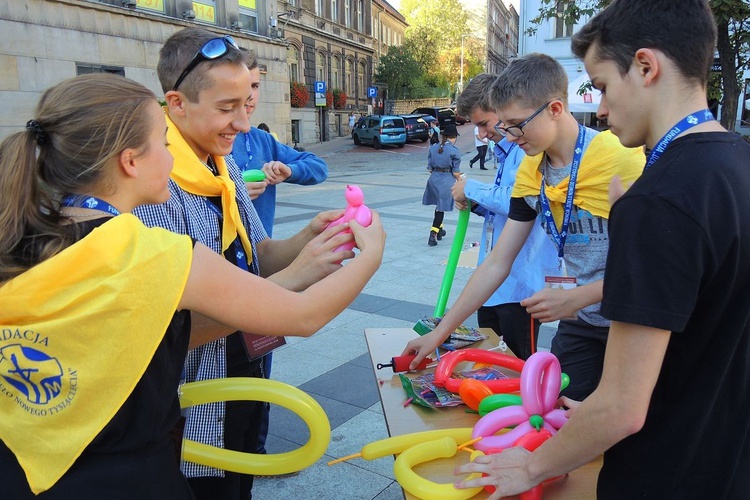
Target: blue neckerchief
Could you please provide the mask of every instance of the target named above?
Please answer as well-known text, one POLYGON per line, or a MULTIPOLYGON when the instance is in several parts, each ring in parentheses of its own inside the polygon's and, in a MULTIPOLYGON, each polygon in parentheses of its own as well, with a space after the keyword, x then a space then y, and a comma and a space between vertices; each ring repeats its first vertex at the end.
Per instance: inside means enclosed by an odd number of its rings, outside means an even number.
POLYGON ((120 211, 105 201, 93 196, 87 195, 79 195, 71 194, 62 198, 61 202, 61 206, 68 207, 72 207, 85 208, 102 211, 116 216, 120 214, 120 211))
POLYGON ((650 153, 646 164, 644 168, 644 171, 651 167, 660 157, 672 140, 681 133, 689 129, 702 123, 715 120, 709 109, 704 110, 693 113, 685 117, 681 121, 665 134, 650 153))
POLYGON ((583 126, 579 125, 579 129, 578 138, 570 173, 569 185, 564 206, 564 212, 561 230, 558 231, 545 190, 545 175, 543 172, 540 191, 540 199, 542 210, 553 238, 558 247, 558 256, 561 260, 564 255, 564 247, 573 205, 573 201, 578 172, 585 142, 585 130, 583 126))

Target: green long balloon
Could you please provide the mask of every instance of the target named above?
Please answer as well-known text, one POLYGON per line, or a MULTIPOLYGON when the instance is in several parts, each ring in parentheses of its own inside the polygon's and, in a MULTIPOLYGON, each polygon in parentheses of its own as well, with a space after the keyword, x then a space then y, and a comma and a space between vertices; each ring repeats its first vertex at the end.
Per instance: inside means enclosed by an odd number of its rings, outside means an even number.
POLYGON ((470 209, 460 210, 456 230, 447 264, 437 302, 434 312, 434 317, 442 317, 445 312, 446 307, 458 262, 467 230, 470 214, 470 209))

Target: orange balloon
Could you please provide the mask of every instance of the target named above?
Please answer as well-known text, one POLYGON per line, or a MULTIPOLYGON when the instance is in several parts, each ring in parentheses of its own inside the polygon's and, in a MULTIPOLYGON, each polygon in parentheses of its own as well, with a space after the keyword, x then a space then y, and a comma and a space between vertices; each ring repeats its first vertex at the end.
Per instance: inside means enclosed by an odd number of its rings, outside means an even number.
POLYGON ((485 397, 493 395, 492 390, 484 382, 474 379, 469 378, 461 381, 459 387, 458 394, 467 406, 478 412, 479 404, 485 397))

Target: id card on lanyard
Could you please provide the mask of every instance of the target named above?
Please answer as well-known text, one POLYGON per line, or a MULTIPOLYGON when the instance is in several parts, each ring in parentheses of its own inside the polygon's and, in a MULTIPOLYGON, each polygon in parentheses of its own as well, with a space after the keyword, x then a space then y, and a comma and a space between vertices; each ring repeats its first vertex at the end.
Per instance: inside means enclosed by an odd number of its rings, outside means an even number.
POLYGON ((540 189, 540 201, 542 212, 551 235, 558 249, 558 271, 545 276, 545 287, 569 289, 577 287, 577 277, 568 277, 564 256, 564 247, 568 232, 569 224, 573 209, 573 203, 578 172, 583 152, 585 140, 585 130, 583 126, 579 125, 578 137, 570 172, 568 188, 564 205, 562 224, 559 230, 556 225, 548 197, 545 192, 546 173, 543 173, 540 189))

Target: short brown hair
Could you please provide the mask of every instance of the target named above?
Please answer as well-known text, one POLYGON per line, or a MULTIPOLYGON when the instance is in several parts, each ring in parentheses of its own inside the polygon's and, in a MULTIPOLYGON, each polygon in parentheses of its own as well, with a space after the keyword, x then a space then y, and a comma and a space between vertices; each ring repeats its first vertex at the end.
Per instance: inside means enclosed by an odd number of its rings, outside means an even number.
MULTIPOLYGON (((157 72, 164 93, 173 89, 178 78, 191 61, 197 52, 209 41, 219 36, 204 29, 190 27, 176 32, 169 37, 160 51, 157 72)), ((228 52, 223 56, 217 59, 204 61, 193 69, 180 84, 180 91, 190 102, 197 102, 201 91, 206 89, 213 83, 207 72, 212 68, 220 64, 245 64, 250 70, 258 66, 257 60, 251 52, 228 47, 228 52)))
POLYGON ((490 101, 493 109, 500 109, 514 102, 526 108, 536 108, 553 99, 561 99, 567 108, 567 93, 568 81, 566 72, 560 63, 550 56, 539 53, 532 53, 513 60, 499 76, 493 85, 490 95, 490 101))
POLYGON ((457 99, 457 113, 468 118, 475 109, 480 109, 487 112, 493 112, 496 110, 491 106, 490 99, 490 91, 493 84, 497 78, 497 75, 484 73, 474 76, 469 83, 457 99))

